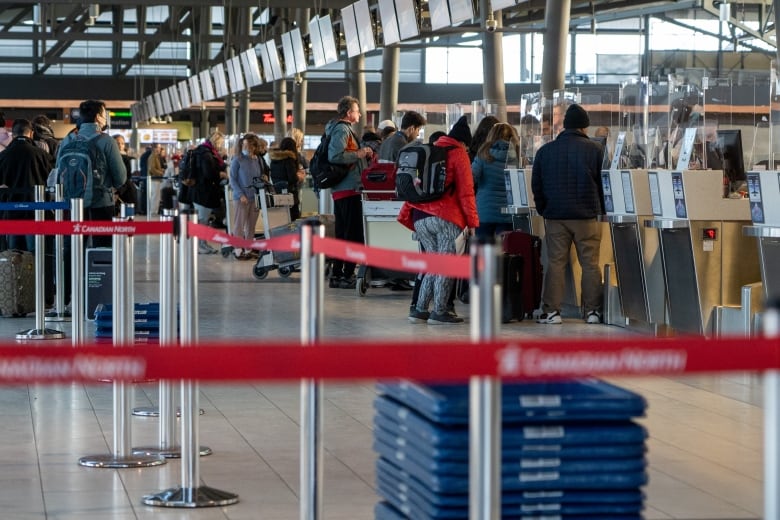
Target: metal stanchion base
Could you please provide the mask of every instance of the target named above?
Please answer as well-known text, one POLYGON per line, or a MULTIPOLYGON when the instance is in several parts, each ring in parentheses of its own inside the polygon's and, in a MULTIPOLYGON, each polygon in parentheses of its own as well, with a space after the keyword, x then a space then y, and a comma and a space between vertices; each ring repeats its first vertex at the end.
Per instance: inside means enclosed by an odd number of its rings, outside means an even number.
POLYGON ((139 455, 123 456, 117 456, 110 454, 105 455, 98 455, 86 456, 79 459, 78 464, 82 466, 96 468, 135 468, 156 466, 166 464, 167 460, 161 456, 157 455, 137 456, 139 455))
MULTIPOLYGON (((145 417, 159 417, 159 407, 153 406, 147 407, 137 407, 132 410, 132 415, 136 416, 145 417)), ((181 416, 181 410, 177 409, 176 414, 177 418, 181 416)), ((199 410, 199 415, 204 415, 205 411, 202 409, 199 410)))
POLYGON ((44 328, 42 329, 30 329, 18 332, 15 337, 18 340, 40 340, 61 339, 65 339, 65 333, 55 329, 44 328))
POLYGON ((72 317, 70 312, 59 313, 55 311, 47 312, 44 317, 45 321, 56 322, 68 322, 72 321, 72 317))
POLYGON ((205 486, 194 488, 172 488, 156 494, 144 496, 143 503, 147 505, 164 507, 183 508, 216 507, 230 505, 237 503, 239 499, 238 495, 205 486))
MULTIPOLYGON (((170 448, 164 449, 157 447, 142 447, 132 448, 133 455, 140 455, 161 456, 167 459, 172 458, 176 459, 181 458, 181 446, 175 446, 170 448)), ((207 456, 213 453, 212 449, 206 446, 200 446, 199 453, 200 456, 207 456)))

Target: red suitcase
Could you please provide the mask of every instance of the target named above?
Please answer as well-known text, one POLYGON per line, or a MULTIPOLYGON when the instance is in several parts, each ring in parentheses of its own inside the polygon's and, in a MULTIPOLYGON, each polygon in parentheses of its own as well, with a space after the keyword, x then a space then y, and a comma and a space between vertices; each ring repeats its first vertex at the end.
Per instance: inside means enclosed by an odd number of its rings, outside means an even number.
POLYGON ((541 238, 522 231, 516 230, 506 232, 501 234, 503 252, 508 255, 517 255, 523 258, 522 267, 521 298, 523 315, 531 315, 535 309, 540 308, 543 277, 543 270, 541 262, 541 238))
POLYGON ((392 162, 383 162, 375 161, 362 171, 362 185, 364 191, 377 192, 383 193, 372 193, 367 196, 371 200, 390 200, 395 198, 395 181, 396 165, 392 162))

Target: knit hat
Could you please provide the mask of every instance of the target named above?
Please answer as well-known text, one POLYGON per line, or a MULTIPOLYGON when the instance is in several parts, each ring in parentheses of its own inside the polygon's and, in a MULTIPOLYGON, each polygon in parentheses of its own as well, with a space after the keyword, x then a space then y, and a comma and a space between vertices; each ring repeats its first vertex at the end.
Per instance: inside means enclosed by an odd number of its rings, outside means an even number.
POLYGON ((461 116, 452 128, 447 135, 452 138, 464 143, 468 147, 471 143, 472 139, 472 135, 468 124, 468 120, 465 115, 461 116))
POLYGON ((571 104, 568 108, 565 114, 563 125, 565 129, 581 129, 588 128, 590 124, 589 116, 586 110, 577 104, 571 104))
POLYGON ((395 123, 391 120, 383 120, 378 124, 377 129, 377 130, 381 131, 386 128, 388 127, 392 128, 396 128, 396 127, 395 123))

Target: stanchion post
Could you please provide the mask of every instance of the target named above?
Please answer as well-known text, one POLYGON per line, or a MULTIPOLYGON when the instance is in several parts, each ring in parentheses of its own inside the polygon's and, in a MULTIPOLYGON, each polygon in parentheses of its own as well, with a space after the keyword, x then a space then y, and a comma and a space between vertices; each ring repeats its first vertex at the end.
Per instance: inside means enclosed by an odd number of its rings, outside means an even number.
MULTIPOLYGON (((764 376, 763 398, 764 420, 764 511, 762 518, 769 519, 780 519, 780 370, 767 370, 764 376)), ((780 300, 775 300, 768 305, 763 318, 763 333, 766 338, 780 338, 780 300)))
MULTIPOLYGON (((322 486, 323 464, 322 427, 322 390, 321 383, 313 379, 305 379, 301 381, 300 482, 300 520, 321 520, 322 516, 322 486)), ((313 220, 305 223, 301 228, 301 342, 304 347, 315 343, 320 339, 323 326, 324 290, 323 286, 324 272, 324 254, 313 254, 313 236, 324 237, 325 229, 318 220, 313 220)))
MULTIPOLYGON (((176 292, 177 255, 175 234, 163 233, 160 237, 160 270, 159 305, 160 310, 159 323, 159 342, 161 347, 174 346, 178 343, 177 333, 176 292)), ((159 446, 133 448, 134 454, 158 454, 166 458, 181 458, 181 450, 176 438, 176 420, 177 412, 175 404, 174 383, 169 380, 160 380, 158 388, 158 407, 135 408, 132 413, 139 416, 150 417, 159 417, 159 446)), ((175 209, 164 209, 159 221, 173 222, 178 217, 175 209)), ((199 455, 204 456, 212 454, 212 449, 201 445, 199 455)))
MULTIPOLYGON (((45 268, 44 264, 45 260, 45 236, 41 234, 36 234, 35 239, 34 267, 35 273, 35 328, 21 331, 16 334, 16 340, 35 340, 62 339, 66 336, 62 331, 54 329, 46 329, 45 324, 45 268)), ((34 186, 35 202, 40 203, 45 202, 45 186, 41 185, 34 186)), ((35 221, 42 222, 45 220, 45 209, 35 209, 35 221)))
MULTIPOLYGON (((134 345, 134 284, 133 261, 134 252, 132 236, 114 234, 112 238, 113 291, 112 298, 112 321, 113 335, 112 342, 115 347, 125 347, 134 345)), ((86 467, 111 468, 147 467, 160 465, 166 462, 164 458, 158 455, 134 455, 131 450, 131 407, 133 399, 133 391, 132 382, 114 380, 113 385, 113 453, 106 455, 85 456, 79 460, 79 464, 86 467)), ((121 214, 126 217, 113 218, 115 222, 126 221, 132 217, 132 207, 128 208, 122 207, 121 214)))
MULTIPOLYGON (((78 346, 84 343, 85 296, 84 277, 84 235, 74 233, 71 237, 71 312, 72 342, 73 346, 78 346)), ((83 221, 84 214, 83 199, 71 199, 71 221, 75 222, 79 222, 83 221)))
MULTIPOLYGON (((55 235, 54 241, 55 245, 55 278, 56 282, 55 305, 54 310, 44 316, 47 321, 70 321, 72 315, 66 310, 64 286, 65 274, 65 267, 63 255, 64 251, 64 235, 55 235)), ((54 188, 55 198, 55 202, 61 203, 64 199, 63 188, 62 184, 56 184, 54 188)), ((55 221, 61 223, 64 219, 64 210, 59 208, 54 211, 55 221)))
MULTIPOLYGON (((199 452, 199 384, 192 380, 182 380, 181 385, 181 487, 168 489, 156 494, 144 496, 143 501, 146 505, 169 507, 192 508, 222 506, 238 503, 238 495, 209 487, 200 485, 199 452)), ((182 346, 194 348, 198 341, 198 307, 197 240, 189 236, 188 227, 190 222, 197 223, 197 215, 190 211, 179 214, 179 299, 181 307, 180 318, 180 341, 182 346)))
MULTIPOLYGON (((501 384, 498 378, 475 376, 470 379, 469 423, 470 427, 469 476, 469 520, 501 520, 501 384)), ((470 249, 471 267, 470 299, 472 310, 470 333, 472 341, 476 343, 493 340, 500 328, 501 288, 499 284, 497 251, 494 239, 479 240, 470 249)))

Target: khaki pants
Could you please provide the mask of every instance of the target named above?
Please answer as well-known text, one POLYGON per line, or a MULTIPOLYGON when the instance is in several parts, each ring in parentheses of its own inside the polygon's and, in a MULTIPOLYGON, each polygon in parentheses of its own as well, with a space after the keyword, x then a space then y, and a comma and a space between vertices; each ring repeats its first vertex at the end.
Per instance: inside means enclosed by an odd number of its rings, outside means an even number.
POLYGON ((575 246, 577 256, 582 269, 581 292, 583 309, 586 314, 593 310, 601 312, 603 296, 601 271, 598 264, 600 251, 601 227, 595 219, 589 220, 545 220, 545 245, 547 249, 548 263, 545 274, 542 298, 544 312, 556 310, 560 311, 565 288, 565 269, 569 259, 569 253, 572 242, 575 246))

